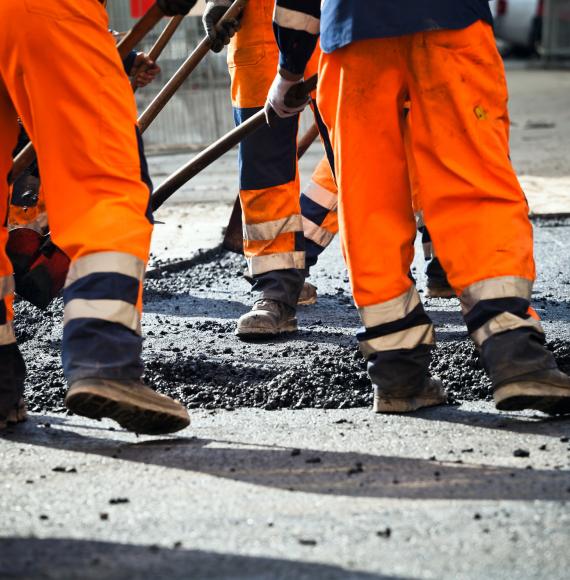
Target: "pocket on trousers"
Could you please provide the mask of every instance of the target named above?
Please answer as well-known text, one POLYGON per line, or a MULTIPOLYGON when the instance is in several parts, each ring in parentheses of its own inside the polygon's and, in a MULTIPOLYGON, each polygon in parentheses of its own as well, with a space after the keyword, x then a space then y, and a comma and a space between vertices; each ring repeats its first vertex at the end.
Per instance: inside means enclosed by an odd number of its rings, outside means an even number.
POLYGON ((97 0, 24 0, 25 7, 28 12, 52 18, 57 20, 66 19, 73 19, 80 20, 86 17, 87 8, 89 8, 88 3, 97 2, 97 0))

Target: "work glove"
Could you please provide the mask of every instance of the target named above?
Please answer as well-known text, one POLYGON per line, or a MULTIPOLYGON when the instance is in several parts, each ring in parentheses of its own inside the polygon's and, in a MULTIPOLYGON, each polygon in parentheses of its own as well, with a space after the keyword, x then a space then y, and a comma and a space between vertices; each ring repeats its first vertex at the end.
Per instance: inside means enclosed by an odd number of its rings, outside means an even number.
POLYGON ((310 101, 310 97, 305 94, 298 94, 300 91, 294 89, 303 83, 303 79, 293 80, 287 80, 278 72, 269 90, 265 107, 267 121, 271 126, 272 116, 270 111, 272 110, 281 118, 285 118, 293 116, 303 111, 310 101))
POLYGON ((157 0, 157 4, 160 9, 164 15, 168 16, 185 15, 192 9, 197 2, 197 0, 157 0))
POLYGON ((220 52, 225 45, 229 44, 230 40, 239 29, 241 24, 239 19, 231 19, 224 22, 220 30, 216 30, 216 25, 221 18, 232 4, 232 0, 207 0, 204 14, 202 20, 205 31, 211 43, 211 50, 216 53, 220 52))

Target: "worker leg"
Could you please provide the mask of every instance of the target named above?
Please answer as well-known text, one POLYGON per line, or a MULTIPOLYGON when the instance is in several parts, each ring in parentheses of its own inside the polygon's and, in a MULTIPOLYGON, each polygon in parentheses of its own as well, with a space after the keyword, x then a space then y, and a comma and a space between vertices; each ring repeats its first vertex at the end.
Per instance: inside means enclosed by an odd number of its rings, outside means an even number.
MULTIPOLYGON (((318 106, 327 127, 334 152, 335 173, 339 187, 339 218, 342 243, 355 301, 365 327, 358 337, 378 399, 397 399, 403 404, 392 406, 392 410, 402 411, 442 402, 441 393, 427 400, 428 368, 434 343, 434 330, 408 275, 414 252, 413 244, 416 232, 403 138, 402 112, 406 91, 400 39, 381 39, 354 43, 321 58, 318 106)), ((389 410, 378 406, 377 410, 389 410)))
MULTIPOLYGON (((294 308, 304 279, 305 258, 299 200, 299 184, 296 156, 298 117, 278 119, 272 127, 264 126, 241 142, 239 151, 240 193, 244 222, 244 250, 253 284, 253 291, 262 298, 276 300, 294 308)), ((272 29, 273 0, 249 3, 245 9, 241 28, 230 44, 228 58, 232 87, 232 102, 236 124, 242 123, 262 108, 277 68, 278 52, 272 29)))
POLYGON ((320 255, 333 240, 338 231, 338 217, 337 213, 338 197, 338 192, 327 157, 325 156, 316 167, 309 183, 303 190, 300 200, 304 234, 305 238, 306 264, 307 270, 316 264, 320 255))
POLYGON ((2 137, 0 141, 0 215, 4 216, 0 229, 0 383, 0 429, 4 427, 22 397, 24 388, 25 366, 17 346, 13 326, 13 309, 14 287, 12 266, 5 249, 8 237, 8 233, 5 220, 8 212, 8 176, 12 163, 12 151, 17 141, 18 131, 17 116, 0 75, 0 133, 2 137))
POLYGON ((63 361, 66 378, 71 383, 86 378, 139 379, 142 373, 140 320, 142 301, 141 283, 148 254, 152 225, 148 215, 149 187, 141 178, 141 147, 137 141, 135 102, 112 37, 108 33, 107 15, 100 3, 90 2, 79 6, 70 0, 29 1, 20 6, 4 7, 2 16, 8 21, 18 19, 24 23, 7 31, 0 47, 7 84, 13 102, 36 149, 53 240, 72 259, 64 295, 63 361), (46 68, 38 57, 47 46, 57 55, 46 68))
POLYGON ((479 21, 465 30, 428 32, 414 36, 409 57, 411 98, 414 116, 412 127, 412 145, 417 166, 424 217, 438 255, 452 285, 459 295, 469 332, 481 350, 482 361, 496 387, 522 375, 556 369, 554 358, 543 346, 544 338, 542 327, 529 307, 535 273, 532 230, 528 215, 528 207, 510 162, 505 119, 508 119, 506 83, 502 61, 496 47, 492 29, 488 24, 479 21))

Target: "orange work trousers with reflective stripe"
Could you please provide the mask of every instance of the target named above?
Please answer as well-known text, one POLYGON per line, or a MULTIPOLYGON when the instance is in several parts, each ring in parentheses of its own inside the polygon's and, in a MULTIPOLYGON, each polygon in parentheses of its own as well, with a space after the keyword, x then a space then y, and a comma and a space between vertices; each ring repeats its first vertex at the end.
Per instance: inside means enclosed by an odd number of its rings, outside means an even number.
MULTIPOLYGON (((74 261, 97 252, 121 252, 146 263, 148 256, 152 225, 146 214, 149 200, 149 190, 141 178, 141 160, 136 133, 136 104, 112 36, 108 32, 107 12, 96 0, 23 0, 0 3, 0 173, 0 214, 7 215, 8 193, 7 176, 12 164, 11 154, 16 144, 19 129, 17 121, 19 116, 36 149, 53 241, 74 261)), ((0 276, 11 275, 12 267, 5 253, 7 229, 0 227, 0 276)), ((141 310, 140 290, 137 308, 141 310)))
POLYGON ((507 89, 502 61, 495 44, 492 27, 480 21, 463 30, 426 32, 400 37, 360 41, 320 57, 318 104, 334 148, 336 180, 339 185, 339 216, 343 247, 357 305, 361 307, 382 303, 405 293, 411 284, 408 274, 413 257, 413 243, 416 233, 410 194, 409 169, 405 153, 402 109, 407 98, 411 101, 412 118, 409 141, 416 169, 419 201, 435 247, 452 286, 458 293, 476 281, 503 276, 519 276, 533 281, 535 274, 532 233, 526 200, 510 163, 507 130, 507 89))
MULTIPOLYGON (((300 187, 296 156, 296 148, 298 121, 297 116, 287 119, 277 119, 272 128, 263 127, 243 141, 240 146, 240 196, 244 220, 244 249, 252 277, 257 277, 282 270, 293 270, 304 271, 305 263, 303 232, 299 198, 300 187)), ((245 8, 240 29, 230 43, 228 53, 228 65, 231 78, 231 93, 236 123, 241 124, 264 106, 269 89, 277 71, 279 53, 272 26, 274 0, 260 0, 255 2, 249 2, 245 8)), ((306 74, 317 71, 318 59, 316 54, 306 74)), ((278 293, 269 297, 284 300, 283 296, 278 293)), ((302 274, 296 276, 302 286, 302 274)))

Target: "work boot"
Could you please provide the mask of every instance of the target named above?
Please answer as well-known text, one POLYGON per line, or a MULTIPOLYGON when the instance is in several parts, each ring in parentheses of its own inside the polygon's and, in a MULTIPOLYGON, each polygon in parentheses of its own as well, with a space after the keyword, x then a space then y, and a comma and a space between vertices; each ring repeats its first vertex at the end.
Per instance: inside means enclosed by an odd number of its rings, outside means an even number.
POLYGON ((544 347, 544 334, 528 329, 517 329, 492 336, 484 342, 481 348, 481 359, 493 385, 493 394, 497 409, 510 411, 528 409, 535 409, 551 415, 570 414, 570 377, 558 369, 553 354, 544 347))
POLYGON ((498 385, 494 389, 493 395, 497 410, 510 411, 516 411, 526 409, 535 409, 551 415, 561 415, 570 413, 570 377, 557 369, 548 369, 525 374, 498 385))
POLYGON ((270 299, 260 299, 255 302, 251 311, 241 316, 238 322, 235 333, 238 337, 251 339, 275 336, 281 333, 293 332, 297 331, 297 320, 295 314, 295 310, 284 303, 270 299))
POLYGON ((316 286, 310 283, 305 281, 297 302, 297 306, 305 306, 314 305, 317 301, 318 295, 316 286))
POLYGON ((126 429, 136 433, 156 435, 175 432, 185 428, 190 424, 190 419, 186 408, 180 403, 167 396, 158 393, 138 380, 119 380, 99 378, 76 380, 69 388, 65 400, 66 407, 75 414, 95 419, 106 417, 113 419, 126 429))
POLYGON ((407 392, 399 397, 397 390, 392 390, 388 393, 382 390, 376 385, 374 385, 374 397, 373 410, 377 413, 406 413, 415 411, 421 408, 435 406, 446 403, 447 399, 447 394, 440 380, 434 377, 426 377, 424 383, 414 392, 407 392))
POLYGON ((438 258, 433 257, 426 267, 427 285, 426 296, 430 298, 451 298, 456 297, 456 293, 450 285, 445 272, 438 259, 438 258))
POLYGON ((14 424, 25 420, 27 415, 25 404, 23 397, 26 372, 25 364, 18 347, 16 343, 0 346, 0 430, 4 429, 10 424, 14 424))

